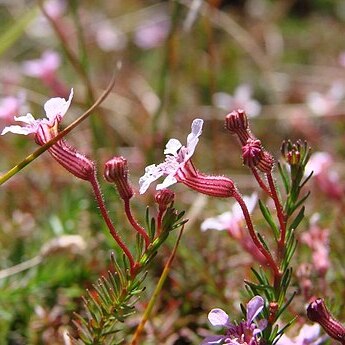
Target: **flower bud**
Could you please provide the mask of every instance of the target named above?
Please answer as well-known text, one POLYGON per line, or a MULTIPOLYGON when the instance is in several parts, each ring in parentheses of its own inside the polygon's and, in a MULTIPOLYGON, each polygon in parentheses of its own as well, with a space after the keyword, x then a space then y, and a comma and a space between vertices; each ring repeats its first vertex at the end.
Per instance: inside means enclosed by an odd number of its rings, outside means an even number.
POLYGON ((235 134, 238 135, 239 139, 244 146, 247 141, 250 137, 251 137, 248 124, 248 119, 246 114, 244 110, 240 109, 236 110, 238 111, 233 111, 226 116, 225 123, 225 127, 229 130, 231 134, 235 134))
POLYGON ((128 181, 128 169, 127 160, 122 157, 115 157, 105 163, 104 177, 107 181, 111 183, 115 183, 116 186, 121 198, 124 200, 129 200, 134 194, 133 190, 128 181))
POLYGON ((251 138, 247 140, 247 144, 242 147, 242 152, 243 164, 251 168, 258 168, 261 172, 267 173, 271 171, 273 167, 273 159, 271 155, 267 152, 263 150, 260 140, 256 139, 251 139, 251 138))
POLYGON ((281 151, 283 156, 288 164, 293 165, 298 165, 301 160, 301 143, 299 142, 295 143, 297 144, 292 144, 290 140, 282 142, 281 151))
POLYGON ((340 322, 333 318, 333 317, 328 310, 323 300, 324 299, 319 298, 314 301, 310 303, 307 309, 307 315, 310 320, 319 323, 327 334, 334 339, 341 342, 343 345, 345 342, 345 328, 340 322))
POLYGON ((175 193, 169 189, 162 189, 155 194, 155 200, 159 207, 159 211, 163 212, 164 211, 165 211, 168 206, 173 202, 175 197, 175 193))

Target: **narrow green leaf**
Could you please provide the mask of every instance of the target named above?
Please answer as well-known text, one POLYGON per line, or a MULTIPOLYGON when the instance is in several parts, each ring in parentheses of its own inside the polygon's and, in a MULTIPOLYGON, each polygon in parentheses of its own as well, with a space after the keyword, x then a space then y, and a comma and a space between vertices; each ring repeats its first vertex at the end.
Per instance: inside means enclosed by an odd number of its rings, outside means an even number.
POLYGON ((287 174, 286 168, 281 165, 279 161, 278 163, 278 167, 279 173, 281 177, 285 190, 288 195, 290 188, 289 178, 287 174))
POLYGON ((270 253, 269 247, 268 246, 261 234, 258 232, 257 233, 258 238, 268 252, 270 253))
POLYGON ((278 239, 280 234, 279 230, 277 226, 273 220, 272 216, 267 206, 262 203, 260 199, 259 200, 259 204, 261 212, 267 222, 273 231, 273 233, 275 237, 275 239, 278 239))
POLYGON ((295 218, 291 224, 289 228, 289 230, 296 229, 302 220, 303 220, 304 216, 305 206, 303 206, 300 210, 295 218))
POLYGON ((310 193, 310 191, 308 191, 308 193, 293 206, 288 214, 290 216, 300 205, 304 203, 305 200, 309 197, 310 193))
POLYGON ((27 11, 26 11, 5 29, 0 37, 0 56, 7 50, 14 45, 17 40, 23 35, 26 29, 33 19, 34 20, 39 12, 37 6, 34 7, 27 11))

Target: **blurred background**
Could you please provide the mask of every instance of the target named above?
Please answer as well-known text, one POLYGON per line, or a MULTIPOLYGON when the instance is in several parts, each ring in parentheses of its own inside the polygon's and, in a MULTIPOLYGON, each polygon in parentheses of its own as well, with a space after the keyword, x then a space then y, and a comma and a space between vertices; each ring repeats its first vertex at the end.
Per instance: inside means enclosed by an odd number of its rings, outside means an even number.
MULTIPOLYGON (((53 0, 42 2, 18 0, 1 0, 0 8, 0 128, 13 124, 15 117, 30 112, 37 118, 44 117, 43 104, 51 97, 68 97, 71 87, 75 93, 71 107, 62 123, 65 127, 90 107, 116 74, 116 84, 107 99, 91 117, 68 135, 66 139, 96 162, 105 199, 111 216, 127 243, 134 243, 134 236, 125 218, 121 202, 113 188, 102 181, 103 164, 115 155, 122 155, 128 159, 131 181, 136 191, 145 166, 164 160, 163 149, 169 138, 177 138, 184 144, 193 119, 199 117, 205 120, 204 131, 192 160, 200 171, 212 174, 223 174, 232 178, 245 196, 258 189, 248 170, 242 166, 240 145, 224 128, 224 116, 234 109, 243 108, 249 116, 252 130, 277 160, 281 159, 280 146, 284 139, 307 140, 313 151, 311 166, 315 173, 306 189, 312 191, 306 207, 307 218, 299 229, 299 247, 294 259, 293 291, 297 291, 297 298, 288 311, 298 319, 290 332, 305 322, 304 308, 310 296, 327 296, 333 313, 345 321, 345 311, 340 308, 345 296, 344 284, 345 274, 342 255, 345 249, 344 195, 345 67, 345 2, 341 0, 276 0, 210 1, 192 0, 156 1, 71 1, 53 0)), ((69 174, 45 153, 0 188, 0 344, 66 344, 65 331, 74 334, 73 311, 82 311, 81 296, 109 269, 110 253, 118 250, 101 219, 89 185, 69 174)), ((204 220, 232 209, 233 201, 211 199, 186 189, 183 185, 175 185, 177 210, 186 210, 189 219, 168 281, 146 330, 144 344, 199 344, 208 331, 207 313, 214 307, 222 307, 234 318, 240 314, 239 304, 244 295, 243 280, 251 278, 252 257, 241 245, 240 238, 230 231, 201 231, 200 226, 204 220)), ((1 136, 0 172, 4 173, 35 150, 37 146, 32 138, 8 134, 1 136)), ((125 326, 124 337, 134 330, 158 280, 176 237, 173 233, 153 264, 146 282, 147 289, 137 304, 138 311, 125 326)), ((132 206, 137 218, 144 222, 146 206, 154 204, 153 187, 143 196, 137 194, 132 206)), ((253 216, 258 228, 265 234, 265 225, 256 206, 253 216)))

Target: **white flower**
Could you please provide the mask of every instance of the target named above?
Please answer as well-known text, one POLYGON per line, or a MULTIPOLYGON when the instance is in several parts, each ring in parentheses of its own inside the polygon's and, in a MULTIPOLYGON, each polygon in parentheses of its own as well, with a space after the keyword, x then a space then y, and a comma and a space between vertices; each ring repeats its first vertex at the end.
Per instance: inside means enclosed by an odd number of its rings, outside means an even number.
POLYGON ((313 176, 316 176, 322 173, 329 171, 329 170, 333 163, 333 159, 331 155, 329 153, 325 152, 316 152, 311 155, 310 160, 309 160, 305 170, 305 176, 309 176, 313 171, 313 176))
POLYGON ((38 130, 41 125, 46 125, 50 127, 54 127, 55 121, 60 122, 70 106, 73 95, 73 88, 67 101, 63 98, 56 97, 49 100, 45 103, 44 108, 47 118, 39 119, 35 119, 31 113, 24 116, 14 117, 15 120, 26 124, 23 126, 17 125, 13 125, 5 127, 2 132, 1 135, 11 132, 17 134, 27 135, 32 133, 36 134, 38 130))
POLYGON ((304 324, 300 330, 298 335, 295 337, 291 339, 289 337, 284 334, 278 342, 277 345, 318 345, 323 342, 325 338, 320 336, 320 327, 319 325, 315 323, 316 324, 310 325, 304 324))
MULTIPOLYGON (((240 222, 244 219, 242 211, 238 203, 236 203, 232 206, 231 211, 228 211, 216 217, 210 218, 205 219, 201 225, 201 230, 204 231, 211 229, 217 230, 219 231, 232 229, 232 232, 237 232, 238 227, 240 222)), ((257 198, 257 193, 254 193, 250 196, 244 196, 243 199, 248 208, 249 214, 253 211, 257 202, 258 196, 257 198)))
POLYGON ((323 94, 314 91, 308 94, 306 98, 306 105, 310 108, 312 112, 319 116, 328 115, 336 108, 345 95, 345 88, 343 83, 339 81, 335 81, 327 92, 323 94))
POLYGON ((247 113, 249 117, 255 117, 259 114, 261 110, 261 106, 259 102, 251 97, 252 95, 252 91, 251 87, 247 84, 240 84, 235 90, 233 96, 227 93, 223 92, 218 92, 213 95, 213 104, 218 107, 227 110, 239 109, 244 109, 246 113, 247 113))
POLYGON ((159 190, 166 188, 178 182, 177 175, 179 171, 184 168, 185 164, 189 161, 193 154, 198 143, 201 134, 204 120, 200 119, 195 119, 192 124, 191 128, 191 132, 187 137, 187 145, 183 146, 178 139, 170 139, 166 145, 164 152, 166 156, 165 161, 157 166, 154 164, 150 165, 145 168, 145 173, 139 180, 140 190, 140 194, 143 194, 147 190, 151 183, 162 176, 166 176, 165 180, 160 184, 157 185, 156 189, 159 190))

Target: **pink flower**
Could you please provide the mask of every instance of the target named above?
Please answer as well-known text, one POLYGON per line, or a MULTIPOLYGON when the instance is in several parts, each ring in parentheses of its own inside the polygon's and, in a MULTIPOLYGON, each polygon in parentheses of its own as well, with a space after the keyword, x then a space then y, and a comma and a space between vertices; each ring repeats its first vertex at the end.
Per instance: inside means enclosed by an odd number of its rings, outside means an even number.
POLYGON ((247 84, 241 84, 235 89, 233 97, 229 93, 222 92, 218 92, 213 95, 213 104, 218 107, 224 109, 228 111, 234 109, 243 109, 247 113, 249 117, 255 117, 259 114, 261 110, 261 106, 259 102, 251 97, 252 95, 252 91, 251 87, 247 84))
POLYGON ((304 324, 301 328, 298 335, 294 338, 290 338, 284 334, 280 339, 277 344, 278 345, 316 345, 320 344, 325 340, 324 337, 320 337, 320 327, 318 324, 310 325, 304 324))
POLYGON ((55 94, 63 97, 67 96, 68 92, 65 86, 59 79, 57 75, 57 70, 61 64, 60 57, 56 52, 52 51, 47 51, 42 54, 41 58, 24 62, 22 66, 23 73, 31 77, 40 79, 43 84, 49 87, 55 94))
MULTIPOLYGON (((211 229, 220 231, 227 230, 233 237, 238 239, 242 237, 243 230, 242 232, 244 217, 241 208, 237 202, 232 206, 231 210, 224 213, 216 217, 212 218, 208 218, 203 221, 201 225, 201 230, 204 231, 211 229)), ((249 214, 250 212, 251 214, 255 207, 258 198, 256 193, 254 193, 250 196, 244 196, 243 199, 247 206, 249 214)))
POLYGON ((335 81, 327 92, 323 94, 318 92, 312 92, 308 94, 306 98, 306 102, 307 106, 311 109, 311 111, 317 115, 322 116, 331 114, 336 108, 345 95, 345 88, 343 83, 339 81, 335 81))
POLYGON ((331 155, 325 152, 317 152, 312 154, 310 159, 306 167, 306 177, 313 171, 314 180, 316 185, 319 187, 322 192, 332 199, 337 200, 343 199, 344 192, 344 188, 340 181, 339 174, 332 168, 333 164, 333 159, 331 155))
POLYGON ((178 182, 177 177, 178 171, 183 169, 185 165, 191 158, 199 141, 199 137, 202 133, 203 121, 202 119, 195 119, 192 124, 192 131, 187 138, 187 146, 183 146, 178 139, 170 139, 166 145, 164 152, 166 156, 165 162, 162 163, 157 166, 153 164, 145 168, 145 175, 141 177, 139 181, 140 187, 140 194, 144 193, 152 182, 164 175, 167 176, 163 182, 157 186, 157 191, 168 187, 178 182))
MULTIPOLYGON (((36 119, 29 113, 25 116, 15 117, 16 121, 22 122, 26 125, 12 125, 4 128, 1 135, 3 135, 9 132, 25 135, 34 134, 36 143, 42 146, 58 134, 58 125, 61 122, 69 107, 73 96, 73 89, 72 89, 68 100, 61 98, 52 98, 45 103, 44 107, 47 118, 40 119, 36 119)), ((90 181, 94 179, 95 167, 93 162, 68 144, 65 140, 61 139, 51 146, 48 150, 51 155, 67 170, 75 176, 84 180, 90 181)))
POLYGON ((18 94, 18 96, 8 96, 1 99, 0 100, 0 121, 7 123, 11 122, 13 119, 14 115, 20 112, 24 104, 25 100, 25 96, 22 92, 22 94, 18 94))
POLYGON ((45 103, 44 108, 47 118, 39 119, 35 119, 31 113, 24 116, 14 117, 15 120, 26 124, 23 126, 17 125, 13 125, 5 127, 0 135, 3 135, 9 132, 25 135, 32 134, 37 134, 40 127, 46 127, 53 128, 57 126, 57 124, 61 122, 68 109, 70 106, 73 95, 73 88, 70 93, 69 98, 67 101, 64 99, 59 97, 50 99, 45 103))
MULTIPOLYGON (((244 223, 244 219, 242 211, 238 203, 235 203, 232 207, 230 211, 224 213, 216 217, 212 218, 205 219, 201 225, 201 230, 204 231, 211 229, 221 231, 226 230, 230 236, 238 242, 244 250, 248 253, 257 261, 261 264, 266 265, 267 263, 265 258, 255 245, 252 239, 245 228, 244 223)), ((248 208, 248 212, 251 213, 254 209, 257 202, 257 195, 258 194, 254 193, 250 196, 244 196, 243 199, 248 208)))
POLYGON ((61 62, 60 57, 56 52, 52 51, 45 51, 39 59, 30 60, 23 63, 23 73, 29 76, 40 79, 45 81, 49 81, 55 78, 56 71, 59 67, 61 62))
POLYGON ((315 268, 320 275, 324 276, 328 270, 330 266, 329 255, 329 229, 322 229, 318 226, 316 224, 312 224, 309 230, 301 235, 301 242, 305 243, 312 251, 312 258, 313 264, 315 268))
POLYGON ((170 24, 168 19, 163 18, 165 19, 154 22, 150 22, 140 25, 137 30, 134 37, 134 41, 137 46, 143 49, 149 49, 154 48, 158 46, 165 40, 168 35, 170 28, 170 24))
POLYGON ((208 319, 213 326, 221 326, 226 328, 226 335, 209 336, 204 339, 201 345, 220 344, 226 344, 237 345, 242 344, 255 345, 259 345, 259 336, 263 329, 265 329, 267 325, 267 321, 263 319, 256 324, 254 320, 264 308, 264 299, 260 296, 255 296, 247 303, 247 320, 241 322, 237 325, 230 322, 229 316, 220 308, 212 309, 208 315, 208 319))
POLYGON ((126 47, 127 43, 127 39, 125 34, 119 29, 109 21, 103 19, 97 26, 95 35, 96 41, 98 45, 102 50, 107 52, 114 51, 118 51, 122 50, 126 47))
POLYGON ((219 197, 229 197, 233 195, 234 185, 231 180, 223 176, 211 176, 202 174, 196 170, 191 160, 191 158, 194 152, 202 132, 203 119, 195 119, 191 127, 192 131, 187 137, 187 146, 183 146, 178 139, 170 139, 166 145, 164 152, 166 156, 165 161, 158 165, 153 164, 146 167, 144 175, 139 180, 140 190, 140 194, 144 194, 152 182, 165 175, 166 177, 163 183, 157 185, 156 189, 159 190, 166 188, 178 182, 182 182, 190 188, 207 195, 219 197))

